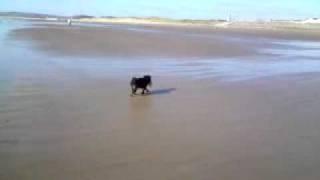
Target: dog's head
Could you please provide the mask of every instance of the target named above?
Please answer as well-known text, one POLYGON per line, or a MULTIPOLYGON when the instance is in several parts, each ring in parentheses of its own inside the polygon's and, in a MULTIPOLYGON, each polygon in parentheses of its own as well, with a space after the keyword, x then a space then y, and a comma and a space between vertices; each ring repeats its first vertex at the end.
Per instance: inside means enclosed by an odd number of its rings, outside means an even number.
POLYGON ((151 87, 152 85, 152 77, 149 75, 145 75, 143 78, 147 81, 149 86, 151 87))

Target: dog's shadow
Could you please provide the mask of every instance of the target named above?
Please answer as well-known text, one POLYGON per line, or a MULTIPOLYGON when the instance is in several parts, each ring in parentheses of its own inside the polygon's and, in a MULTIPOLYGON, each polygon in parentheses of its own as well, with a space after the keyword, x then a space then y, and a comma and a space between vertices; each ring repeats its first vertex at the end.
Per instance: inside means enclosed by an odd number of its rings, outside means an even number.
POLYGON ((132 97, 139 96, 155 96, 166 95, 171 93, 177 90, 176 88, 168 88, 164 89, 158 89, 152 90, 148 93, 144 94, 135 94, 133 95, 134 94, 129 95, 132 97))
POLYGON ((160 89, 150 90, 152 91, 148 94, 146 95, 152 95, 150 96, 157 95, 166 95, 171 93, 177 90, 176 88, 167 88, 165 89, 160 89))

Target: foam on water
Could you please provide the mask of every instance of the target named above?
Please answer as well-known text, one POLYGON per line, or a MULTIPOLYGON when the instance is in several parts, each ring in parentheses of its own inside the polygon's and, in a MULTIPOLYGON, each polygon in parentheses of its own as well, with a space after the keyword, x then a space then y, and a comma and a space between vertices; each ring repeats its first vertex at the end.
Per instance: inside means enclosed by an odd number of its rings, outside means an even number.
POLYGON ((284 60, 292 58, 302 58, 302 60, 307 59, 319 59, 320 55, 320 42, 310 41, 299 41, 293 40, 291 41, 276 41, 271 44, 276 45, 276 47, 261 49, 260 52, 272 55, 282 56, 283 61, 284 60))
POLYGON ((302 41, 292 40, 290 41, 277 41, 272 43, 274 44, 287 46, 291 46, 299 48, 305 48, 309 49, 313 48, 316 49, 320 49, 320 42, 310 41, 302 41))

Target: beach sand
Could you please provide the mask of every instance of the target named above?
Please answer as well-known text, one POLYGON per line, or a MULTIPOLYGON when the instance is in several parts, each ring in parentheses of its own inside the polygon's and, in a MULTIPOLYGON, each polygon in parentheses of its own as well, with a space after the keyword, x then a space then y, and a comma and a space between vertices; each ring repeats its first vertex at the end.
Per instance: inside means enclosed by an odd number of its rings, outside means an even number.
MULTIPOLYGON (((83 179, 152 180, 204 179, 243 180, 296 179, 317 180, 320 176, 318 169, 320 162, 320 130, 319 112, 320 100, 319 86, 320 78, 319 73, 302 73, 267 77, 244 81, 230 82, 212 78, 198 80, 185 76, 162 75, 154 76, 153 95, 129 97, 129 76, 121 75, 96 77, 97 72, 89 73, 78 68, 71 69, 45 60, 41 56, 32 70, 16 73, 8 95, 4 97, 1 111, 0 148, 0 179, 48 179, 83 179)), ((15 30, 10 33, 11 41, 32 42, 32 53, 43 53, 50 57, 85 57, 89 60, 99 56, 99 61, 108 61, 109 57, 124 58, 134 62, 136 58, 155 58, 160 60, 165 57, 197 63, 197 59, 208 58, 218 61, 220 57, 245 58, 259 56, 258 47, 271 46, 268 40, 248 42, 244 45, 245 41, 237 41, 239 34, 247 39, 246 33, 258 39, 303 39, 309 36, 297 36, 269 33, 255 33, 214 30, 209 31, 214 34, 213 39, 200 37, 208 35, 209 30, 187 30, 159 28, 163 33, 149 33, 119 29, 108 29, 89 27, 67 27, 51 26, 39 27, 35 26, 15 30), (197 32, 195 36, 185 36, 184 32, 197 32), (234 37, 233 41, 222 39, 226 36, 234 37)))

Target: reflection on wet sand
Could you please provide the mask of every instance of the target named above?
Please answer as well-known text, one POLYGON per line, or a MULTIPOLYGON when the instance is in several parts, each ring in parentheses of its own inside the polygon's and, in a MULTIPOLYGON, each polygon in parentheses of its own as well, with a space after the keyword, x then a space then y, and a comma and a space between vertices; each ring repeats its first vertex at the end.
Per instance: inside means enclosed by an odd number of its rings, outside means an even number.
POLYGON ((139 120, 148 119, 152 118, 151 114, 152 114, 153 107, 152 106, 152 97, 144 96, 135 96, 129 100, 130 104, 130 112, 129 117, 132 117, 132 119, 139 120))

